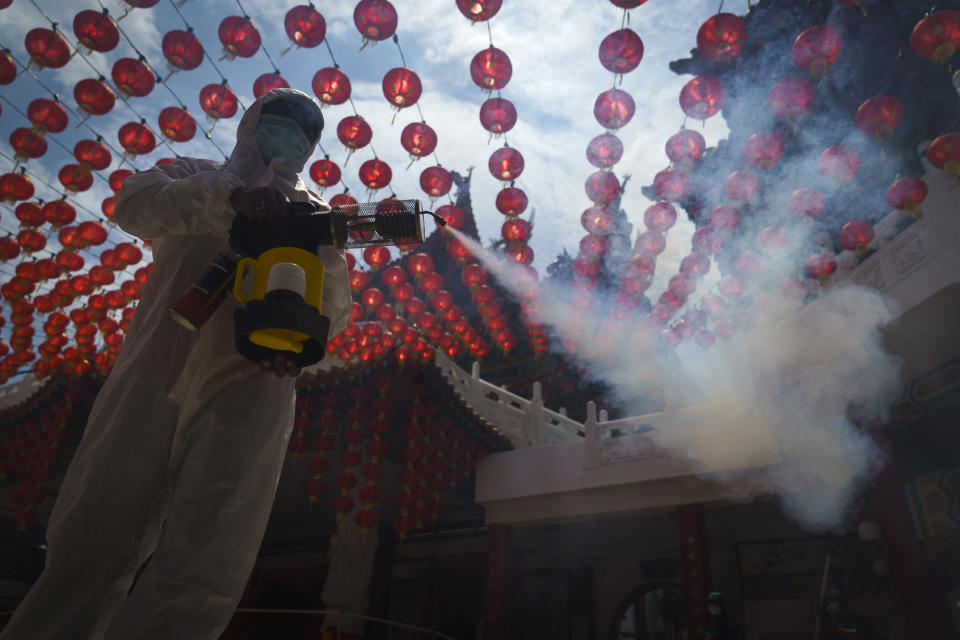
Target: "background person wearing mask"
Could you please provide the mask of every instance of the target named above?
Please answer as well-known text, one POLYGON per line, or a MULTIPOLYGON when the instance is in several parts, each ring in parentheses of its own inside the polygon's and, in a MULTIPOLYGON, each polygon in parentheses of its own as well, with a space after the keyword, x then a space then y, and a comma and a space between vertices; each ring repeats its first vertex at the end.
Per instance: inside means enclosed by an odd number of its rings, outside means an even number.
MULTIPOLYGON (((236 145, 228 162, 183 158, 127 178, 117 200, 116 221, 129 233, 153 240, 155 264, 117 362, 92 408, 82 442, 69 467, 47 528, 46 568, 0 635, 1 640, 127 640, 216 639, 228 624, 254 564, 272 506, 293 422, 297 368, 283 357, 256 366, 235 352, 232 313, 238 304, 230 296, 197 334, 174 323, 166 312, 225 245, 236 210, 262 221, 281 215, 284 200, 323 202, 297 177, 316 146, 324 123, 319 107, 304 93, 286 88, 267 92, 247 109, 238 127, 236 145)), ((326 268, 323 311, 331 319, 331 336, 345 327, 351 303, 346 261, 332 246, 317 251, 326 268)))

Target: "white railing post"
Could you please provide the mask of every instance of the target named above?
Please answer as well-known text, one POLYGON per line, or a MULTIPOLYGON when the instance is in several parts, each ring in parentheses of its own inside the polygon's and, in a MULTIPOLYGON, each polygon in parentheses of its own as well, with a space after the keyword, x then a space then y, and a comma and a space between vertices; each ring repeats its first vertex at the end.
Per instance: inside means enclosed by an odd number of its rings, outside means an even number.
POLYGON ((524 438, 526 439, 528 446, 535 446, 544 443, 545 437, 544 431, 545 429, 544 424, 545 418, 543 410, 541 384, 538 382, 533 382, 533 394, 531 399, 525 409, 523 423, 524 438))
POLYGON ((584 463, 584 470, 594 470, 599 466, 598 453, 599 426, 597 422, 597 414, 595 402, 591 401, 587 403, 587 419, 584 424, 585 432, 584 463))
POLYGON ((599 413, 599 422, 607 422, 609 419, 608 411, 605 409, 601 409, 599 413))

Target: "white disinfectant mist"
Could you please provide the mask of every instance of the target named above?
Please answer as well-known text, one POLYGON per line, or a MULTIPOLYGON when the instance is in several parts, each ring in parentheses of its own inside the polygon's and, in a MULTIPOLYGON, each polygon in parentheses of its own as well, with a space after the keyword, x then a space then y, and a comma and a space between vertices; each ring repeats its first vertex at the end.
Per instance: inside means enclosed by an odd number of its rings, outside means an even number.
MULTIPOLYGON (((748 402, 762 406, 763 432, 776 443, 780 462, 710 477, 725 484, 730 496, 777 495, 788 515, 807 528, 820 530, 837 529, 844 525, 855 494, 878 468, 882 457, 871 436, 851 423, 848 414, 851 406, 882 416, 884 399, 891 398, 899 382, 899 361, 883 349, 880 329, 894 317, 889 304, 874 290, 844 282, 826 287, 806 303, 777 293, 777 286, 761 287, 744 311, 751 319, 732 339, 705 347, 688 340, 675 347, 665 346, 642 313, 624 307, 598 296, 588 308, 567 283, 538 282, 526 268, 507 261, 454 229, 448 229, 497 280, 523 304, 527 313, 552 328, 555 348, 573 349, 573 356, 592 375, 613 387, 622 405, 635 415, 647 412, 651 398, 661 397, 665 386, 675 392, 679 405, 732 405, 748 402)), ((688 429, 682 425, 653 434, 659 448, 680 459, 714 461, 749 450, 752 438, 741 430, 735 438, 725 429, 688 429)), ((771 283, 792 269, 805 247, 767 265, 771 283)))

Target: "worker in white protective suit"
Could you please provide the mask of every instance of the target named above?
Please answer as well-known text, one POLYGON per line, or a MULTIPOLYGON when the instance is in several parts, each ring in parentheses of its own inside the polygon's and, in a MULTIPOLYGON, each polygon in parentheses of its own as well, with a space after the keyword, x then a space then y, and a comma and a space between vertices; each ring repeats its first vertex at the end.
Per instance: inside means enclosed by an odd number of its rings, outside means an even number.
MULTIPOLYGON (((46 568, 0 635, 1 640, 197 640, 218 638, 230 620, 254 564, 272 506, 294 417, 296 367, 284 358, 257 366, 235 352, 231 296, 197 334, 174 323, 166 312, 225 245, 236 207, 253 207, 252 217, 268 220, 281 200, 323 202, 297 178, 319 139, 324 120, 317 105, 303 92, 280 88, 267 93, 246 110, 238 128, 235 148, 227 163, 185 158, 128 177, 117 199, 116 220, 127 232, 153 240, 155 263, 116 364, 92 408, 83 439, 69 467, 47 529, 46 568)), ((331 320, 331 336, 344 328, 351 304, 346 261, 332 246, 317 251, 326 268, 323 311, 331 320)))

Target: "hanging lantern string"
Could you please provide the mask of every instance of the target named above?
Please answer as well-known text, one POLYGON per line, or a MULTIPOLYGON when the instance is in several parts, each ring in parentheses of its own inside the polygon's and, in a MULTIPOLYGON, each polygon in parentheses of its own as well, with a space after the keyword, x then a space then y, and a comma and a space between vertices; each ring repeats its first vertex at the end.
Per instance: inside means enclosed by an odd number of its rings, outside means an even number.
MULTIPOLYGON (((73 150, 61 142, 56 135, 49 132, 44 134, 44 138, 52 141, 58 146, 65 150, 72 158, 76 159, 73 150)), ((29 116, 16 105, 9 100, 6 96, 0 94, 0 98, 5 102, 15 111, 29 121, 29 116)), ((109 184, 109 178, 98 170, 91 169, 90 172, 105 182, 109 184)), ((110 149, 110 145, 97 133, 97 141, 110 149)), ((115 150, 111 149, 114 153, 118 153, 115 150)))
MULTIPOLYGON (((272 67, 276 70, 277 66, 273 59, 270 55, 263 41, 262 40, 260 48, 266 56, 272 67)), ((248 14, 244 8, 239 0, 235 0, 238 7, 243 15, 244 18, 250 21, 253 25, 253 21, 248 14)))
MULTIPOLYGON (((144 63, 154 76, 159 84, 161 84, 173 97, 177 102, 180 108, 188 113, 192 118, 196 119, 184 102, 163 77, 149 61, 143 53, 126 33, 119 23, 114 21, 115 26, 117 27, 119 32, 137 55, 138 59, 144 63)), ((226 160, 228 157, 208 132, 204 137, 214 146, 222 157, 226 160)), ((101 9, 108 13, 107 7, 103 4, 102 0, 98 0, 101 9)), ((163 137, 165 141, 170 140, 165 135, 163 137)))
MULTIPOLYGON (((402 48, 399 42, 398 34, 394 34, 392 39, 398 50, 400 57, 402 66, 406 68, 407 66, 402 48)), ((422 123, 426 124, 426 120, 421 107, 421 100, 418 99, 414 106, 416 107, 419 116, 422 123)), ((440 161, 435 150, 434 149, 433 155, 438 166, 441 165, 440 161)))
MULTIPOLYGON (((53 99, 64 107, 74 117, 84 117, 79 114, 69 104, 60 101, 60 96, 48 86, 30 69, 28 65, 24 65, 13 53, 0 42, 0 49, 7 50, 8 54, 17 66, 22 69, 27 71, 30 75, 53 99)), ((119 156, 123 155, 123 151, 119 151, 108 142, 102 135, 86 122, 82 122, 83 126, 97 138, 113 153, 119 156)), ((127 162, 135 171, 141 170, 133 164, 129 159, 127 162)), ((13 106, 5 97, 0 94, 7 102, 13 106)))
MULTIPOLYGON (((221 80, 222 84, 229 86, 229 82, 225 76, 220 70, 211 56, 210 56, 205 47, 200 47, 203 49, 204 57, 214 69, 221 80)), ((174 0, 169 0, 169 3, 188 29, 194 30, 192 25, 187 20, 174 0)), ((246 107, 238 96, 237 101, 242 111, 246 111, 246 107)))
MULTIPOLYGON (((43 178, 32 172, 26 170, 26 167, 21 167, 23 173, 33 180, 41 183, 46 186, 52 191, 58 194, 58 198, 52 200, 61 199, 69 201, 78 208, 88 213, 94 221, 103 222, 103 216, 86 207, 82 202, 62 191, 43 178)), ((121 233, 126 235, 138 244, 140 239, 130 234, 122 229, 119 229, 121 233)), ((9 160, 14 160, 10 156, 0 150, 0 156, 9 160)))
MULTIPOLYGON (((84 62, 99 76, 105 77, 103 82, 109 86, 119 95, 124 95, 116 87, 108 83, 108 76, 100 72, 87 57, 71 40, 67 38, 65 33, 58 29, 58 24, 48 17, 42 9, 37 5, 36 0, 30 0, 31 3, 38 11, 51 25, 51 29, 58 33, 67 43, 69 47, 73 49, 72 55, 79 55, 84 62)), ((146 122, 146 118, 139 113, 126 99, 121 98, 121 102, 126 105, 129 110, 146 126, 156 135, 156 133, 146 122)))
MULTIPOLYGON (((50 292, 56 284, 56 278, 43 282, 37 282, 35 292, 31 295, 39 295, 50 292)), ((78 253, 85 254, 99 262, 101 251, 95 253, 90 246, 80 249, 70 248, 78 253)), ((58 230, 51 228, 45 229, 41 228, 36 229, 43 234, 48 242, 58 235, 58 230)), ((32 257, 45 254, 52 259, 56 257, 57 253, 46 247, 40 251, 32 252, 32 257)), ((0 233, 4 233, 9 237, 16 237, 20 230, 13 231, 0 225, 0 233)), ((127 265, 123 270, 115 270, 115 273, 124 273, 135 278, 136 273, 129 270, 135 265, 127 265)), ((3 208, 12 213, 14 212, 14 208, 4 203, 3 208)), ((0 263, 0 272, 4 272, 4 268, 8 263, 0 263)), ((12 277, 16 276, 15 265, 12 272, 6 272, 12 277)), ((107 241, 115 247, 118 243, 108 238, 107 241)))

